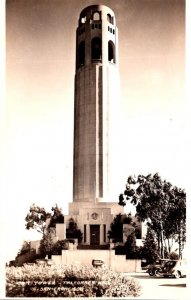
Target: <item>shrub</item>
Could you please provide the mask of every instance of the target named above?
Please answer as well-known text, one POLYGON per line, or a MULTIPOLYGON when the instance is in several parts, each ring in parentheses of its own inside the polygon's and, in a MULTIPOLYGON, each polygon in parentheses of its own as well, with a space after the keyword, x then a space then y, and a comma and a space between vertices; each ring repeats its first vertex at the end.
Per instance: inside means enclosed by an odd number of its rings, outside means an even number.
POLYGON ((115 248, 115 255, 126 255, 126 251, 127 253, 125 246, 123 245, 117 245, 115 248))
POLYGON ((37 255, 35 250, 31 248, 30 242, 26 241, 24 241, 22 246, 17 255, 15 259, 13 263, 13 261, 10 263, 14 266, 22 266, 22 265, 27 263, 31 263, 35 262, 36 258, 38 258, 38 255, 37 255))
POLYGON ((53 246, 51 254, 54 255, 61 255, 63 249, 64 250, 68 250, 69 246, 69 241, 65 240, 60 240, 56 242, 53 246))
POLYGON ((140 239, 141 237, 141 228, 140 219, 139 221, 138 217, 134 217, 130 214, 132 213, 126 214, 122 214, 120 213, 115 216, 112 223, 110 225, 110 229, 108 232, 108 238, 112 240, 115 243, 119 242, 123 242, 124 237, 123 236, 123 225, 125 224, 129 224, 133 226, 135 230, 135 235, 137 239, 140 239))
POLYGON ((52 228, 51 227, 55 228, 56 226, 56 224, 63 224, 64 222, 64 216, 62 212, 62 209, 58 207, 57 203, 55 206, 56 207, 52 207, 53 215, 51 217, 50 222, 48 226, 48 228, 52 228))
POLYGON ((32 250, 29 251, 23 254, 17 256, 15 260, 15 266, 22 266, 27 263, 34 263, 37 258, 39 258, 39 254, 38 256, 35 252, 36 251, 32 249, 32 250))
POLYGON ((136 246, 136 240, 135 231, 133 232, 129 235, 128 236, 126 241, 124 245, 124 252, 126 255, 126 259, 140 259, 142 258, 141 251, 141 247, 136 246))
POLYGON ((179 255, 175 252, 171 252, 169 255, 169 258, 173 260, 178 260, 179 259, 179 255))
POLYGON ((66 235, 67 239, 77 239, 78 241, 79 244, 82 241, 83 237, 83 235, 80 229, 78 229, 77 225, 73 218, 70 218, 69 222, 69 226, 66 230, 66 235))
POLYGON ((75 240, 73 239, 66 239, 64 240, 60 240, 55 243, 52 248, 51 254, 54 255, 60 255, 62 254, 62 250, 68 250, 69 248, 69 243, 75 244, 75 240))
POLYGON ((100 268, 96 268, 83 266, 64 266, 60 267, 56 266, 50 266, 25 265, 22 267, 6 267, 6 296, 9 297, 121 297, 136 296, 140 295, 141 288, 136 279, 127 277, 111 271, 104 267, 100 268))
POLYGON ((40 242, 39 253, 40 251, 40 255, 43 259, 47 254, 50 259, 52 253, 52 249, 54 245, 53 234, 52 229, 48 228, 50 229, 45 233, 44 233, 42 238, 40 242))
POLYGON ((141 252, 142 258, 144 258, 146 260, 147 264, 153 264, 159 257, 157 244, 156 239, 156 235, 154 231, 149 227, 147 228, 147 232, 145 240, 143 242, 143 247, 141 248, 141 252))
POLYGON ((129 277, 125 277, 121 275, 119 275, 115 280, 114 284, 112 283, 106 291, 104 295, 104 296, 109 297, 128 297, 132 296, 135 297, 140 295, 141 293, 141 288, 139 283, 136 279, 129 277))

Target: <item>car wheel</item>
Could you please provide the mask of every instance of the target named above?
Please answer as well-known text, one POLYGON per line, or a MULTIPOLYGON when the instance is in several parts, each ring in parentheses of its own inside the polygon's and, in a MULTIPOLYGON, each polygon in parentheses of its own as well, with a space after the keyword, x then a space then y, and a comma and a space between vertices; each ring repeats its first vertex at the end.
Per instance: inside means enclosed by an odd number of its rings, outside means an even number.
POLYGON ((156 270, 149 270, 149 275, 151 276, 155 276, 156 274, 156 270))
POLYGON ((181 275, 180 271, 176 271, 175 275, 175 279, 176 277, 177 279, 181 277, 181 275))

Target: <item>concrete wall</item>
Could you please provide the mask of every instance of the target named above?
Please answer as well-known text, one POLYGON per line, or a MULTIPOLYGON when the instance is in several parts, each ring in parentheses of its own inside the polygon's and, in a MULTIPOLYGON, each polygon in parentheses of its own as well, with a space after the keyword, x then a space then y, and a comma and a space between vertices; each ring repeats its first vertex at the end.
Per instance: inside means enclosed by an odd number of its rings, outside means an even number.
POLYGON ((56 234, 57 240, 62 240, 66 239, 66 224, 56 224, 56 234))
POLYGON ((113 271, 120 272, 137 272, 141 271, 141 260, 131 259, 126 260, 126 257, 123 255, 116 255, 113 261, 112 262, 111 268, 113 271))
POLYGON ((51 258, 56 265, 61 265, 62 263, 62 255, 52 255, 51 258))
POLYGON ((112 270, 118 272, 137 272, 141 270, 141 261, 139 260, 126 260, 126 257, 123 255, 115 255, 115 251, 113 250, 75 250, 71 251, 67 250, 62 250, 62 256, 54 255, 52 256, 52 260, 57 264, 69 265, 74 264, 81 265, 92 266, 92 260, 94 259, 103 260, 106 266, 112 270))

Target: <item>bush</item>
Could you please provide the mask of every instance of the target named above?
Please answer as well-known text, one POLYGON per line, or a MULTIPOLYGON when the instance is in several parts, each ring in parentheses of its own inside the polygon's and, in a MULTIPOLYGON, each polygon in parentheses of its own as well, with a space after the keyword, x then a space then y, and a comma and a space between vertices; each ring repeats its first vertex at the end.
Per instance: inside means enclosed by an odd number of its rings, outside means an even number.
POLYGON ((53 255, 60 255, 62 254, 62 250, 68 250, 69 246, 69 241, 67 240, 60 240, 56 242, 53 246, 51 253, 53 255))
POLYGON ((117 245, 115 248, 115 255, 126 255, 126 251, 127 253, 126 248, 124 245, 123 245, 117 245))
POLYGON ((49 258, 51 258, 52 250, 54 245, 53 234, 52 229, 50 229, 44 234, 43 235, 43 236, 40 242, 39 252, 41 257, 44 258, 47 254, 49 258))
POLYGON ((171 252, 169 255, 169 259, 174 260, 178 260, 179 259, 179 255, 175 252, 171 252))
POLYGON ((83 235, 80 229, 78 229, 77 225, 73 218, 70 218, 69 222, 69 226, 66 230, 66 235, 67 239, 77 239, 78 241, 79 244, 82 241, 83 237, 83 235))
POLYGON ((35 249, 33 252, 33 248, 31 251, 29 251, 24 254, 18 255, 15 260, 15 266, 22 266, 27 263, 34 263, 37 258, 39 258, 39 255, 35 253, 35 249))
POLYGON ((12 260, 10 264, 14 266, 23 266, 23 264, 29 263, 33 263, 38 257, 35 250, 31 248, 30 242, 26 241, 24 241, 21 248, 17 254, 16 259, 15 257, 14 263, 12 260))
POLYGON ((6 296, 9 297, 121 297, 136 296, 140 295, 141 288, 136 279, 126 277, 122 275, 111 271, 104 267, 100 268, 87 267, 83 266, 64 266, 60 267, 56 266, 51 266, 24 265, 23 267, 6 267, 6 296))
POLYGON ((154 231, 149 227, 147 229, 147 233, 144 241, 143 242, 143 247, 141 247, 141 256, 146 260, 147 264, 153 264, 159 257, 158 248, 156 240, 156 235, 154 231))
POLYGON ((125 249, 126 259, 141 259, 142 257, 141 251, 141 247, 136 246, 136 239, 135 232, 132 232, 127 238, 127 240, 124 245, 125 249))
POLYGON ((69 243, 75 244, 75 240, 73 239, 66 239, 64 240, 60 240, 55 243, 52 248, 51 254, 54 255, 60 255, 62 254, 62 250, 68 250, 69 248, 69 243))

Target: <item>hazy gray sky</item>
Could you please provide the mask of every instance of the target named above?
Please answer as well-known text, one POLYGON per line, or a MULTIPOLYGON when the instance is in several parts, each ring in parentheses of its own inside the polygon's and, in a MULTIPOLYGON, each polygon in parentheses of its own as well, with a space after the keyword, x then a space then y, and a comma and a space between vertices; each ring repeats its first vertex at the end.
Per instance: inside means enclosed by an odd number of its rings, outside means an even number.
MULTIPOLYGON (((73 122, 75 55, 75 33, 80 12, 86 6, 97 3, 96 1, 74 0, 8 0, 6 7, 6 20, 7 88, 3 158, 3 171, 5 175, 3 181, 3 193, 6 201, 5 210, 12 208, 13 216, 16 209, 19 213, 20 217, 17 223, 17 230, 22 233, 19 237, 15 236, 15 246, 23 235, 24 218, 31 204, 36 203, 50 209, 56 203, 63 207, 63 211, 67 213, 68 203, 72 201, 73 122)), ((157 172, 165 179, 184 188, 186 184, 185 166, 186 164, 185 139, 186 114, 184 93, 185 25, 185 5, 183 0, 112 0, 101 2, 112 8, 116 16, 117 25, 119 32, 119 66, 121 86, 121 96, 119 104, 121 114, 116 123, 116 143, 112 168, 112 173, 115 201, 124 188, 127 177, 132 174, 145 174, 157 172)), ((8 232, 11 236, 15 224, 8 223, 7 228, 8 232)))

